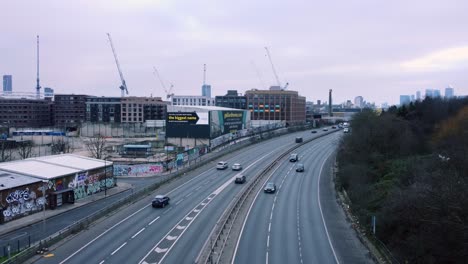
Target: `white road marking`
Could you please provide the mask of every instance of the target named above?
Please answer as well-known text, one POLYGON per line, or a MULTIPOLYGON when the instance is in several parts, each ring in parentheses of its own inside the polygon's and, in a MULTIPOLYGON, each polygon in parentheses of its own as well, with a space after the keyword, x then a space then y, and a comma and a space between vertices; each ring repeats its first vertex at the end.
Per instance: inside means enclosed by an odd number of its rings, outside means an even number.
POLYGON ((113 252, 110 254, 113 255, 117 252, 128 243, 126 242, 124 243, 113 252))
POLYGON ((160 253, 162 253, 167 252, 168 248, 160 249, 162 248, 156 247, 154 251, 159 254, 160 253))
POLYGON ((189 221, 193 220, 193 217, 186 217, 185 220, 189 221))
POLYGON ((143 231, 146 229, 144 228, 143 228, 131 237, 133 239, 137 236, 143 231))
POLYGON ((269 262, 269 254, 267 250, 266 255, 266 264, 270 263, 269 262))
POLYGON ((186 198, 190 197, 193 193, 194 192, 192 192, 188 194, 184 197, 186 198))
POLYGON ((100 264, 101 264, 105 262, 104 260, 99 263, 100 264))
POLYGON ((178 201, 174 204, 176 205, 180 204, 183 200, 184 199, 182 199, 178 201))
POLYGON ((198 190, 202 188, 202 186, 198 186, 200 187, 195 188, 195 190, 198 190))
POLYGON ((169 234, 166 238, 166 239, 171 241, 177 239, 178 236, 171 236, 169 234))
POLYGON ((198 209, 194 209, 193 212, 196 213, 200 212, 200 210, 198 209))
POLYGON ((178 230, 182 230, 186 228, 186 226, 182 226, 179 225, 176 227, 178 230))
POLYGON ((160 216, 157 217, 148 224, 149 225, 151 225, 152 224, 160 218, 160 216))

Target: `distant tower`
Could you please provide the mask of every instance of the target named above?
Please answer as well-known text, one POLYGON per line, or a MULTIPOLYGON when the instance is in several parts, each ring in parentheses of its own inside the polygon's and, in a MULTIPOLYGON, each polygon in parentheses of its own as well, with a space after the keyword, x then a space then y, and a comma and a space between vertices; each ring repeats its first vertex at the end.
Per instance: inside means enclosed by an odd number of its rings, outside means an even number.
POLYGON ((416 99, 417 101, 421 101, 421 93, 422 92, 418 91, 416 93, 416 99))
POLYGON ((39 37, 37 34, 37 77, 36 92, 36 96, 38 100, 40 97, 40 88, 41 90, 39 75, 39 37))
POLYGON ((3 78, 3 90, 4 94, 7 94, 12 92, 12 75, 4 75, 3 78))
POLYGON ((364 100, 362 96, 357 96, 356 98, 355 96, 354 103, 355 107, 358 108, 362 108, 363 106, 363 104, 364 100))
POLYGON ((433 94, 433 90, 431 89, 426 89, 425 94, 426 99, 427 97, 431 97, 431 99, 434 95, 433 94))
POLYGON ((333 116, 332 109, 332 89, 329 89, 329 116, 331 117, 333 116))
POLYGON ((446 89, 445 87, 445 98, 449 99, 453 97, 454 97, 454 88, 450 86, 449 85, 446 89))
POLYGON ((202 92, 202 96, 211 97, 211 85, 206 84, 206 64, 204 64, 204 72, 203 79, 202 92))

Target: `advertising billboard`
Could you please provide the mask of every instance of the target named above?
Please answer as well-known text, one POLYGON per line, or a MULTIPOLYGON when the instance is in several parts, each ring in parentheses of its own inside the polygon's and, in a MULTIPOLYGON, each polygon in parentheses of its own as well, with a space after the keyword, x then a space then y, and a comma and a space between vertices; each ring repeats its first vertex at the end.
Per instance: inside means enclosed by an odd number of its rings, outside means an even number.
POLYGON ((208 113, 184 112, 168 112, 166 119, 166 137, 177 138, 210 138, 210 129, 208 119, 208 113))
POLYGON ((211 138, 218 137, 218 136, 230 133, 237 133, 237 132, 247 128, 247 122, 248 116, 246 111, 238 111, 233 110, 229 111, 213 111, 211 117, 211 138))

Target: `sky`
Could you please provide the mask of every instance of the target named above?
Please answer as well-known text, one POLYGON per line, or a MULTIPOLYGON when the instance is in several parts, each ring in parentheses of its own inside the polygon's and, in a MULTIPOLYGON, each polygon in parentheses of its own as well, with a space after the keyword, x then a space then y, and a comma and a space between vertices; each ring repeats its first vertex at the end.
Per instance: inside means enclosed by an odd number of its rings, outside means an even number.
POLYGON ((13 91, 34 93, 36 84, 36 35, 40 35, 40 79, 42 87, 51 87, 59 94, 75 93, 102 96, 120 96, 120 79, 106 33, 110 33, 131 96, 165 96, 165 92, 153 71, 156 66, 167 89, 172 84, 175 95, 200 95, 203 82, 203 65, 207 64, 206 83, 212 85, 212 96, 226 94, 227 90, 237 90, 242 93, 253 88, 264 89, 277 83, 265 50, 268 47, 281 84, 289 83, 288 89, 297 91, 309 101, 328 101, 328 90, 333 89, 333 103, 340 103, 362 95, 367 102, 398 104, 400 94, 411 94, 428 89, 442 89, 451 85, 457 95, 468 95, 468 1, 398 0, 340 0, 317 1, 238 0, 234 1, 214 0, 88 0, 74 1, 52 0, 16 0, 1 2, 0 33, 0 75, 13 74, 13 91))

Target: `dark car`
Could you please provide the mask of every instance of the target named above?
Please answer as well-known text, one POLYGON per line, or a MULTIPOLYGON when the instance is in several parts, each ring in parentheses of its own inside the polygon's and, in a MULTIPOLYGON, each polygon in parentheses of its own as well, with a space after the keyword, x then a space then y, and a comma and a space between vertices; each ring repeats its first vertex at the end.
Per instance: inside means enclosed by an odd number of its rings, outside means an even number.
POLYGON ((332 129, 336 129, 337 127, 336 126, 332 126, 332 129))
POLYGON ((298 143, 302 143, 303 142, 303 138, 301 137, 296 137, 295 142, 298 143))
POLYGON ((265 187, 264 190, 265 193, 275 193, 276 189, 276 185, 272 182, 268 182, 265 187))
POLYGON ((317 130, 312 130, 311 133, 317 133, 317 130))
POLYGON ((234 182, 237 184, 241 184, 245 183, 246 179, 245 175, 241 175, 243 174, 239 175, 236 177, 234 182))
POLYGON ((298 164, 297 164, 296 168, 296 172, 304 172, 304 164, 300 163, 298 164))
POLYGON ((167 204, 168 206, 169 202, 170 198, 166 196, 162 195, 157 195, 152 201, 152 207, 156 208, 158 207, 160 207, 164 208, 167 204))

